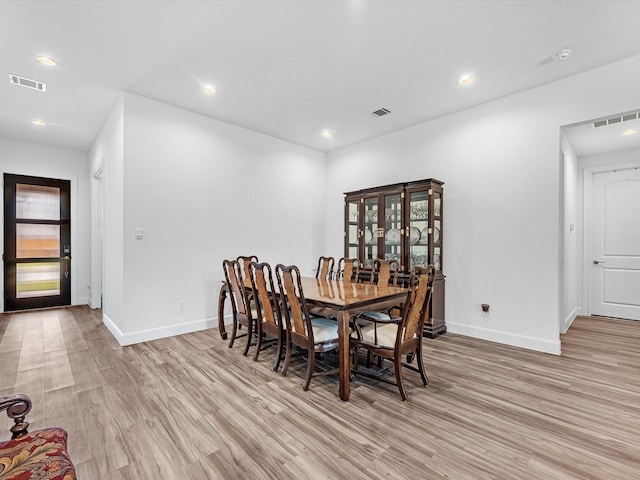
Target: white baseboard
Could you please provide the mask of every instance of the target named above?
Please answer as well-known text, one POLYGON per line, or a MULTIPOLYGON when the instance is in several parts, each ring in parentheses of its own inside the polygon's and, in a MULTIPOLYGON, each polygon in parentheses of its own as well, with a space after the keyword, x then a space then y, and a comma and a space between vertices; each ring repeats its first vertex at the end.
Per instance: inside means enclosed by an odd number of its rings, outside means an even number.
POLYGON ((556 355, 560 355, 561 351, 561 345, 560 340, 554 341, 520 335, 463 324, 451 323, 447 320, 447 331, 453 333, 509 345, 556 355))
POLYGON ((89 304, 89 297, 79 297, 74 305, 84 305, 89 304))
POLYGON ((573 322, 578 315, 581 315, 582 309, 581 307, 575 307, 570 313, 564 320, 560 326, 560 333, 562 334, 566 333, 573 322))
POLYGON ((105 314, 103 314, 103 323, 116 339, 121 346, 125 346, 159 339, 193 332, 211 328, 217 327, 217 319, 211 318, 160 327, 128 333, 123 333, 119 327, 105 314))

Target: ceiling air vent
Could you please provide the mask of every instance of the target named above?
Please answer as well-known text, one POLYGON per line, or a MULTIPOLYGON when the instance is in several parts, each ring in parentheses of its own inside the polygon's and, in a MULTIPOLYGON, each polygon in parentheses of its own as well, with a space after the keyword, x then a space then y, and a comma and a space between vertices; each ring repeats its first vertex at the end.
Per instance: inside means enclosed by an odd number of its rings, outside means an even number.
POLYGON ((602 126, 615 124, 632 120, 635 120, 636 118, 640 118, 640 113, 636 112, 637 113, 626 114, 621 116, 617 116, 606 119, 595 121, 593 124, 594 127, 602 127, 602 126))
POLYGON ((46 85, 45 83, 11 74, 9 74, 9 82, 12 84, 44 92, 46 91, 46 85))
POLYGON ((384 116, 391 113, 391 111, 386 108, 380 108, 370 113, 370 115, 377 118, 380 117, 384 116))

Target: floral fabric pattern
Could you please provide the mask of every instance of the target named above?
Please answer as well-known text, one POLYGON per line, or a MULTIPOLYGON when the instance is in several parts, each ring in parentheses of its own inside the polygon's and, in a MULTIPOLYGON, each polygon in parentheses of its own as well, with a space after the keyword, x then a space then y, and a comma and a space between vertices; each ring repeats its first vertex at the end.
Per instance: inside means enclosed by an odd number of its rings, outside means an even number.
POLYGON ((75 469, 67 452, 67 434, 62 428, 51 428, 30 433, 25 436, 5 442, 0 442, 0 480, 76 480, 75 469))

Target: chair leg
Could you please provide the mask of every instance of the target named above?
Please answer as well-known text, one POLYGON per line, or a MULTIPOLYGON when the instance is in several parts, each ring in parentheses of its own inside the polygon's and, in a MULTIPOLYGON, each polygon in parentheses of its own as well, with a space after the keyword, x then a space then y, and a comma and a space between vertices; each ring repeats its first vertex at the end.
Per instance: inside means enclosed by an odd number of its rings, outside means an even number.
POLYGON ((280 363, 283 351, 282 333, 278 335, 277 346, 277 354, 276 358, 274 362, 274 368, 273 366, 274 371, 277 371, 280 363))
POLYGON ((420 347, 419 346, 416 353, 418 369, 422 379, 424 385, 426 386, 429 382, 426 372, 424 368, 422 352, 420 347))
POLYGON ((292 342, 291 342, 289 333, 287 330, 286 337, 286 349, 285 362, 283 366, 282 373, 285 377, 290 363, 291 358, 292 342))
POLYGON ((233 322, 232 331, 231 333, 228 347, 232 349, 235 340, 238 327, 238 323, 236 319, 234 317, 233 322))
POLYGON ((247 356, 250 348, 253 336, 253 321, 249 321, 248 323, 247 330, 247 340, 244 352, 243 353, 244 356, 247 356))
POLYGON ((306 374, 305 379, 303 386, 303 390, 306 391, 308 390, 314 369, 315 359, 315 351, 311 347, 308 351, 308 361, 306 374))
POLYGON ((398 354, 394 359, 394 366, 396 378, 396 382, 400 392, 403 401, 407 400, 406 392, 404 388, 402 376, 402 365, 401 358, 398 354))
POLYGON ((262 329, 262 323, 257 321, 256 322, 256 328, 257 334, 256 345, 256 349, 253 358, 254 361, 257 361, 258 359, 262 344, 262 338, 263 334, 262 329))

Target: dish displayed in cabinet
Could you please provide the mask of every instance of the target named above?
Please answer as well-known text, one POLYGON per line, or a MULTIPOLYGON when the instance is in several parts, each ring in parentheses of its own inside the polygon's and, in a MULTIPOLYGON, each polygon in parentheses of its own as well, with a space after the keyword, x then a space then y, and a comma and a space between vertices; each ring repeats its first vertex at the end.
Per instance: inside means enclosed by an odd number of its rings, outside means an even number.
POLYGON ((428 245, 428 227, 424 227, 420 232, 420 238, 418 242, 418 244, 423 245, 428 245))
POLYGON ((364 233, 365 243, 369 244, 373 243, 373 235, 371 231, 367 228, 365 228, 364 233))
POLYGON ((385 239, 388 244, 399 244, 400 242, 401 234, 400 236, 400 231, 397 229, 393 228, 386 232, 385 237, 385 239))
POLYGON ((410 243, 413 245, 417 244, 421 239, 421 234, 420 230, 416 227, 411 227, 410 230, 410 243))
MULTIPOLYGON (((420 232, 420 237, 417 243, 419 245, 428 245, 428 227, 424 227, 420 232)), ((440 230, 438 227, 434 227, 434 232, 433 239, 434 243, 438 243, 440 240, 440 230)))

